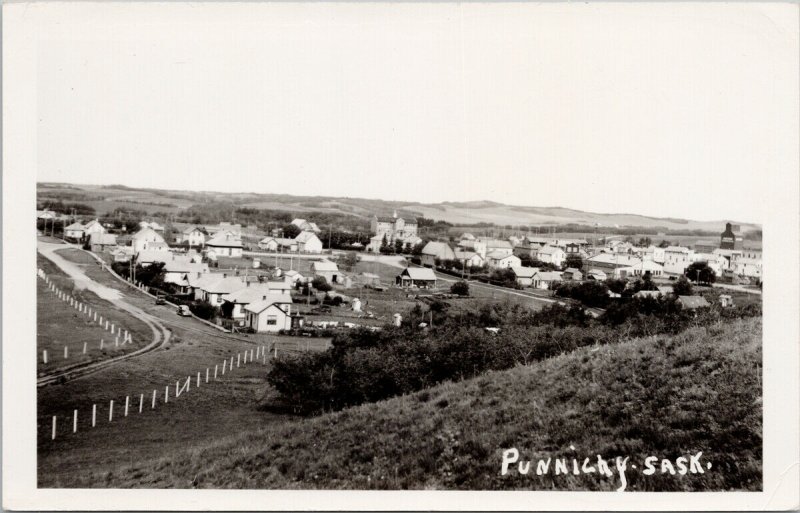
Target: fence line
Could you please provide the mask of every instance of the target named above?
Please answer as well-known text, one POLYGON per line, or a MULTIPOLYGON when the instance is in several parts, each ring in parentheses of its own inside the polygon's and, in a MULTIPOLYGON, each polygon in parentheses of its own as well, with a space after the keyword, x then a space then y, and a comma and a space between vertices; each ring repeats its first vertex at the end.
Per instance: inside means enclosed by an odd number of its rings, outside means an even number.
MULTIPOLYGON (((277 343, 273 342, 271 348, 266 345, 261 345, 237 354, 237 367, 256 362, 255 354, 261 355, 262 364, 267 365, 267 355, 272 348, 277 359, 277 343), (246 358, 249 352, 251 358, 246 358)), ((175 399, 190 392, 192 378, 195 378, 195 388, 200 388, 202 381, 202 370, 195 373, 197 374, 187 376, 184 382, 182 378, 175 381, 175 399)), ((51 439, 55 440, 58 433, 58 415, 53 415, 52 423, 51 439)), ((78 433, 78 409, 74 409, 72 413, 72 433, 78 433)), ((225 374, 226 367, 230 368, 228 373, 233 370, 233 355, 229 361, 227 357, 223 360, 221 376, 225 374)), ((91 428, 97 427, 97 403, 92 403, 91 428)), ((115 400, 109 400, 108 422, 113 424, 115 400)), ((126 395, 123 416, 128 418, 130 410, 130 395, 126 395)), ((157 389, 153 389, 151 403, 151 410, 155 410, 157 405, 157 389)), ((144 393, 139 393, 138 413, 143 413, 144 393)), ((166 385, 164 392, 164 404, 169 404, 169 393, 170 385, 166 385)), ((214 364, 214 382, 218 381, 219 364, 214 364)), ((206 383, 210 383, 210 367, 205 367, 206 383)))

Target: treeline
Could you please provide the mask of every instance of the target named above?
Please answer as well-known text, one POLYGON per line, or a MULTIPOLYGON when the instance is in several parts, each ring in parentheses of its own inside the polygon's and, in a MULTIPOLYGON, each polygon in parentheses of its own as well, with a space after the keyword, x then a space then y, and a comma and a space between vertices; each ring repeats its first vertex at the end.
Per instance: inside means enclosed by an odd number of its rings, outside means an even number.
POLYGON ((380 400, 426 388, 445 381, 466 379, 488 371, 524 365, 586 346, 614 343, 627 338, 679 332, 694 324, 707 325, 723 319, 761 315, 760 305, 722 309, 714 307, 688 313, 672 298, 631 298, 608 310, 599 319, 593 319, 583 308, 576 306, 567 307, 556 304, 536 312, 518 305, 488 304, 475 311, 450 311, 446 302, 434 302, 426 312, 417 306, 401 328, 385 327, 382 331, 356 330, 334 336, 332 348, 322 353, 311 353, 276 360, 267 380, 280 395, 275 406, 303 414, 314 414, 380 400), (424 331, 415 326, 422 320, 432 322, 435 328, 424 331), (484 328, 499 328, 496 333, 484 328))
POLYGON ((60 200, 41 199, 37 201, 37 210, 48 210, 63 214, 68 214, 83 215, 95 215, 95 208, 84 203, 77 202, 71 203, 66 203, 60 200))

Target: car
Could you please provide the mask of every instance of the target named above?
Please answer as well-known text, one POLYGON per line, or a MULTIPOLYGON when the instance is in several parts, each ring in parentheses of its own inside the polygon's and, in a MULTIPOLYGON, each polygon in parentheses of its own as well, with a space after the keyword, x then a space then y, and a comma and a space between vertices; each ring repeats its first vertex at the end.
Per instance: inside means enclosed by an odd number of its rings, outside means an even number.
POLYGON ((158 305, 165 305, 166 303, 166 301, 164 297, 162 296, 157 296, 156 299, 155 304, 158 305))
POLYGON ((190 310, 188 306, 186 305, 179 305, 177 308, 177 314, 180 316, 190 316, 192 315, 190 310))

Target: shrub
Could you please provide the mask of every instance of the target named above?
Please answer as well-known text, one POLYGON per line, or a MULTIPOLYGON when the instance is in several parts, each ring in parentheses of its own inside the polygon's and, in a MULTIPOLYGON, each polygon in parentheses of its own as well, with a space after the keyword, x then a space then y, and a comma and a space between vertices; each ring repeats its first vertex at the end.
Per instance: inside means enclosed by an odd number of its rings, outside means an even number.
POLYGON ((452 294, 456 294, 460 296, 469 296, 469 286, 467 282, 463 281, 459 281, 450 286, 450 291, 452 294))
POLYGON ((321 292, 327 292, 332 290, 332 286, 329 284, 325 278, 321 276, 318 276, 312 279, 311 285, 317 290, 321 292))

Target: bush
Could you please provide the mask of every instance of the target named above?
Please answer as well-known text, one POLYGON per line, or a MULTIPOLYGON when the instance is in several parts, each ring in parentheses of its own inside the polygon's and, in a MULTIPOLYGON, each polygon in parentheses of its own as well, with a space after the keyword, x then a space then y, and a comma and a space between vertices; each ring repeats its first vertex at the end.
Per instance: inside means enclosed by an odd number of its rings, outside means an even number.
POLYGON ((192 313, 198 317, 205 320, 211 320, 215 318, 219 315, 219 309, 210 303, 206 301, 195 301, 189 305, 189 308, 192 313))
POLYGON ((332 290, 332 286, 329 284, 325 278, 321 276, 318 276, 312 279, 311 285, 317 290, 321 292, 327 292, 332 290))
POLYGON ((688 296, 693 294, 693 288, 691 282, 684 276, 680 276, 672 285, 673 289, 673 293, 678 296, 688 296))
POLYGON ((456 294, 460 296, 469 296, 469 286, 467 282, 463 281, 459 281, 450 286, 450 291, 452 294, 456 294))

